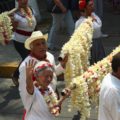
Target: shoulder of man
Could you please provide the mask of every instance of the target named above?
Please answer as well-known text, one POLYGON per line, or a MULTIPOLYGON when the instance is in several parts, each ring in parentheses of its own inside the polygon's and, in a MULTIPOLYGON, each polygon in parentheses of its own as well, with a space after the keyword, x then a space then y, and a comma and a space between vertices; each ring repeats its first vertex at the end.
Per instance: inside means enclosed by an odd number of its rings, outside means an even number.
POLYGON ((55 56, 51 53, 47 51, 46 53, 48 57, 49 56, 53 57, 55 56))

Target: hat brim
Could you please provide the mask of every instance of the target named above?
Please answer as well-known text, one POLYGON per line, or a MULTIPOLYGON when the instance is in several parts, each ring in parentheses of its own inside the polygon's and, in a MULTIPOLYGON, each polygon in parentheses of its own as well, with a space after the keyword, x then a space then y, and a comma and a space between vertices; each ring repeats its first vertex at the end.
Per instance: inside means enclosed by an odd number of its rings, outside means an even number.
POLYGON ((31 37, 26 40, 24 45, 26 49, 31 50, 30 45, 33 41, 40 39, 42 40, 43 38, 46 42, 46 38, 43 34, 43 36, 32 37, 31 39, 31 37))

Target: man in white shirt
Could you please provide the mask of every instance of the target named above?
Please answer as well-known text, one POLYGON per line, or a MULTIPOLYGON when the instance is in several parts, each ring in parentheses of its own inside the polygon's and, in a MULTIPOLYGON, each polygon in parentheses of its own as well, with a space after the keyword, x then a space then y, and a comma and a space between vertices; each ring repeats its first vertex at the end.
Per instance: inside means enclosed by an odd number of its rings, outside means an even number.
POLYGON ((65 57, 63 61, 62 61, 57 65, 55 64, 55 60, 53 55, 51 53, 47 52, 47 46, 45 37, 41 31, 34 31, 30 37, 25 41, 25 48, 31 51, 30 52, 30 53, 21 64, 19 68, 19 90, 21 93, 21 89, 23 85, 24 87, 24 81, 26 81, 25 63, 28 62, 30 61, 28 60, 32 60, 32 59, 37 62, 42 61, 46 61, 50 63, 54 66, 55 72, 53 76, 53 81, 52 79, 51 85, 54 91, 55 90, 56 90, 57 81, 57 77, 55 76, 59 75, 64 72, 64 71, 63 67, 64 68, 67 61, 67 57, 65 57))
POLYGON ((112 62, 112 73, 107 74, 103 80, 101 87, 99 99, 99 109, 98 120, 120 120, 120 52, 114 56, 112 62))

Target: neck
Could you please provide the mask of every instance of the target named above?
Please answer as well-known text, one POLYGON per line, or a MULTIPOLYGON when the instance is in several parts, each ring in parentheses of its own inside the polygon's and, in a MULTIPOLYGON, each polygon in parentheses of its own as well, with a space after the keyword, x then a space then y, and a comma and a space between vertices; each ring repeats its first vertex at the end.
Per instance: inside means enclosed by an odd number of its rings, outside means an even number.
POLYGON ((28 7, 27 6, 23 8, 26 12, 28 11, 28 7))
POLYGON ((22 9, 21 8, 25 10, 27 10, 28 6, 23 6, 25 7, 21 6, 18 6, 18 9, 22 9))
POLYGON ((87 17, 91 16, 92 12, 91 14, 90 12, 86 10, 85 13, 86 18, 87 17))
POLYGON ((31 56, 36 58, 37 59, 41 61, 44 60, 46 60, 46 55, 40 56, 35 54, 31 52, 30 54, 31 56))
POLYGON ((28 11, 28 6, 24 7, 19 7, 20 12, 21 10, 22 8, 25 12, 26 14, 28 11))

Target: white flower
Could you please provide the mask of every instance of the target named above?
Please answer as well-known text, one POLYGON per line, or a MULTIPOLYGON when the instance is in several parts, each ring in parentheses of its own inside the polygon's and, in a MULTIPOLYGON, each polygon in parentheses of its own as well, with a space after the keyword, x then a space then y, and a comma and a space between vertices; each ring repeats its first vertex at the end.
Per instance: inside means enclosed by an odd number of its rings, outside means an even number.
POLYGON ((7 12, 4 12, 0 14, 0 43, 4 45, 7 43, 5 42, 9 42, 7 41, 11 40, 12 34, 12 27, 11 23, 12 25, 11 20, 9 17, 7 12))

